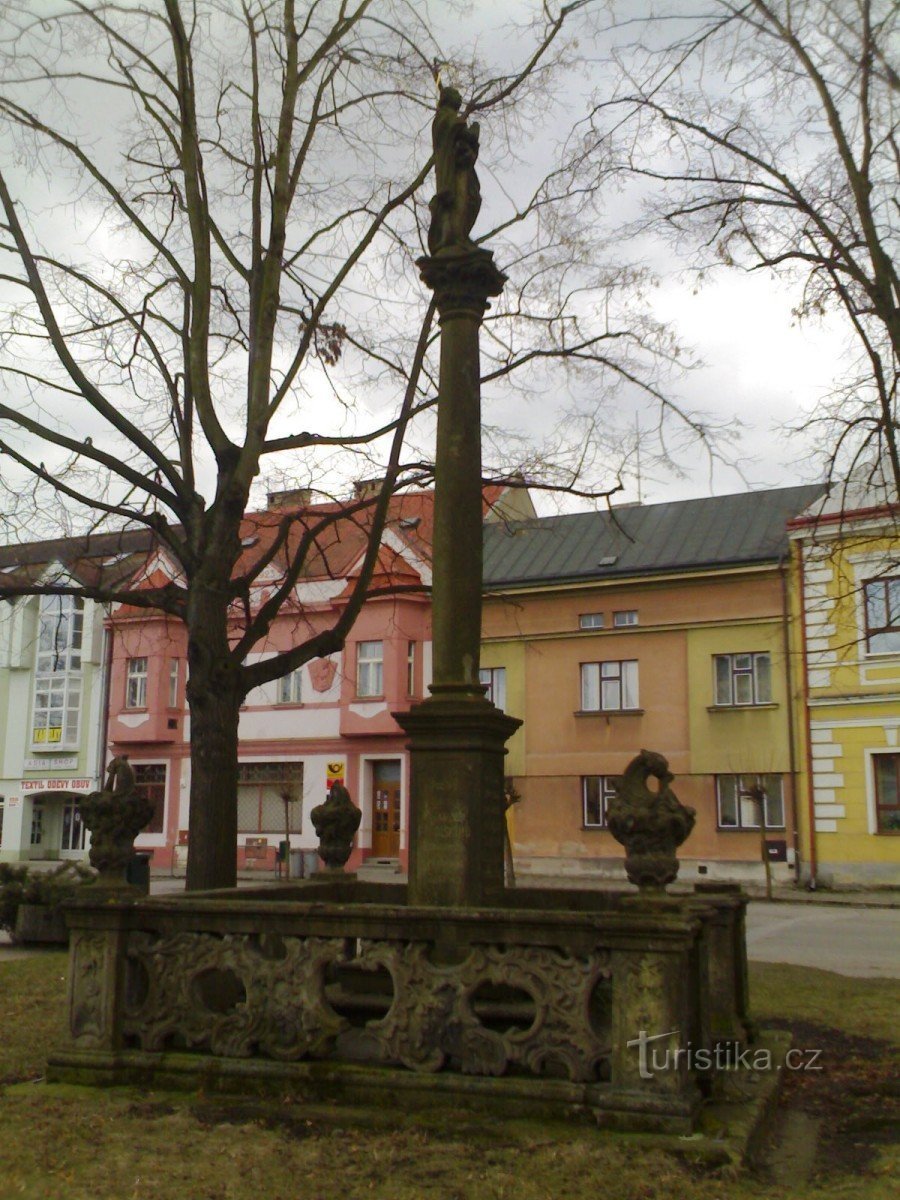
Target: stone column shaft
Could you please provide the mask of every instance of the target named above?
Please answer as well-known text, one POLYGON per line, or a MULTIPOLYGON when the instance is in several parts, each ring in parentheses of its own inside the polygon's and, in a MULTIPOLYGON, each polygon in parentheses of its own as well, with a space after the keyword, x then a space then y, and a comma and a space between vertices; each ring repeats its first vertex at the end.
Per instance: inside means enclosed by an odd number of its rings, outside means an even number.
POLYGON ((480 648, 482 585, 482 520, 479 334, 481 312, 445 306, 441 314, 442 331, 436 455, 432 609, 434 690, 473 690, 479 687, 478 673, 480 648))
POLYGON ((434 681, 429 699, 394 718, 410 735, 411 776, 409 902, 414 905, 467 906, 497 902, 503 890, 505 805, 503 764, 506 740, 520 724, 486 700, 479 678, 482 584, 482 509, 479 329, 490 296, 499 294, 505 280, 488 251, 476 249, 439 253, 419 261, 424 282, 434 290, 441 323, 441 354, 436 458, 432 596, 434 681))

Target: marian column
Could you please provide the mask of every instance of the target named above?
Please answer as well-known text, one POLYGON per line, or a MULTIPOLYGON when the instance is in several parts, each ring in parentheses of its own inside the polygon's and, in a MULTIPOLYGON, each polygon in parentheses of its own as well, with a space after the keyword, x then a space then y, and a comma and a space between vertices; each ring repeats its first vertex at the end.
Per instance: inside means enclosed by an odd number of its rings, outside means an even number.
POLYGON ((479 905, 499 899, 503 889, 505 803, 503 762, 506 741, 520 724, 487 701, 479 681, 483 560, 479 330, 490 297, 500 294, 505 280, 490 252, 476 245, 469 236, 481 203, 476 169, 479 128, 460 117, 461 97, 453 88, 442 88, 433 128, 436 193, 430 203, 429 255, 418 261, 423 281, 434 290, 441 328, 433 556, 433 680, 430 699, 395 718, 410 735, 411 773, 409 903, 440 906, 479 905))

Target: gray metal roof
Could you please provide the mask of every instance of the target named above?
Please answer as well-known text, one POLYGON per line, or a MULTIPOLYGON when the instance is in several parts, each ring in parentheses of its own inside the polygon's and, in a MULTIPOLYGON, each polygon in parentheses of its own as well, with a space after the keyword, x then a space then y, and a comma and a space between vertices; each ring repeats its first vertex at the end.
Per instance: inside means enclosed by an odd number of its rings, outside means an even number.
POLYGON ((531 583, 579 581, 777 561, 787 550, 786 524, 825 491, 823 484, 787 488, 649 505, 624 506, 607 511, 564 515, 485 526, 485 587, 531 583))

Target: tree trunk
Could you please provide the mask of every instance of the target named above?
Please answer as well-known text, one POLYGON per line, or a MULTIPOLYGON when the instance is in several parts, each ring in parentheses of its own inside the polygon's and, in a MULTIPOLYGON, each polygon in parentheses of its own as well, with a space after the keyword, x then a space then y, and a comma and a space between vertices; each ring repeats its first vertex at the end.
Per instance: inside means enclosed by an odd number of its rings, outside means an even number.
POLYGON ((186 889, 190 890, 236 886, 238 723, 243 694, 240 685, 240 667, 232 659, 227 640, 227 599, 222 592, 198 588, 198 595, 192 596, 188 616, 188 645, 189 677, 187 691, 191 721, 191 777, 188 856, 186 889))

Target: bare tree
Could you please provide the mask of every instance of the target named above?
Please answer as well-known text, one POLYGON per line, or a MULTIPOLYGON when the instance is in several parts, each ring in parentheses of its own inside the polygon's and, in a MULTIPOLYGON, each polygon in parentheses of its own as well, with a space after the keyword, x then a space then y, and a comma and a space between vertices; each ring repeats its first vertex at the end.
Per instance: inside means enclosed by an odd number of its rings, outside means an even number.
MULTIPOLYGON (((240 0, 119 4, 48 0, 38 13, 30 2, 10 3, 3 13, 4 82, 0 104, 9 169, 0 174, 2 210, 0 368, 12 401, 0 404, 0 434, 7 526, 19 539, 34 537, 39 517, 66 528, 128 528, 147 528, 177 569, 165 587, 83 587, 66 580, 5 584, 0 598, 39 592, 79 595, 163 610, 187 625, 192 756, 188 887, 224 886, 235 880, 238 712, 247 692, 341 646, 368 594, 392 492, 429 479, 427 420, 436 397, 433 310, 414 276, 427 216, 428 136, 439 72, 454 72, 470 101, 467 112, 491 112, 514 140, 524 115, 550 103, 565 29, 582 5, 540 9, 519 68, 489 72, 444 53, 417 5, 398 0, 240 0), (346 606, 333 626, 272 657, 248 662, 336 521, 362 523, 369 547, 346 606), (311 515, 303 506, 283 510, 276 531, 254 552, 241 544, 241 527, 256 479, 289 456, 288 474, 313 477, 315 455, 352 451, 368 456, 383 482, 379 492, 311 515), (263 603, 254 602, 256 581, 275 565, 281 574, 263 603), (411 453, 412 421, 427 422, 411 453)), ((583 220, 584 194, 599 183, 560 161, 522 197, 508 197, 509 215, 485 233, 516 282, 492 316, 484 376, 496 384, 562 356, 573 374, 590 371, 595 394, 606 377, 636 385, 663 401, 651 363, 671 353, 664 330, 623 320, 596 297, 617 295, 608 266, 593 256, 583 220)), ((550 481, 597 496, 597 484, 579 482, 590 459, 583 447, 579 464, 555 457, 550 481)), ((514 151, 508 139, 483 155, 489 168, 514 151)))
POLYGON ((860 459, 886 458, 896 493, 900 488, 900 448, 898 444, 898 365, 900 361, 900 284, 895 257, 900 235, 897 47, 900 43, 900 10, 892 0, 714 0, 701 16, 681 0, 660 0, 635 20, 629 5, 621 25, 630 41, 619 40, 620 92, 594 109, 592 126, 608 157, 608 141, 615 133, 624 169, 653 185, 649 202, 656 228, 667 228, 700 271, 717 264, 784 275, 803 284, 795 314, 801 318, 837 310, 845 319, 852 346, 846 375, 835 381, 832 399, 811 418, 826 423, 829 469, 835 477, 849 474, 860 459))

